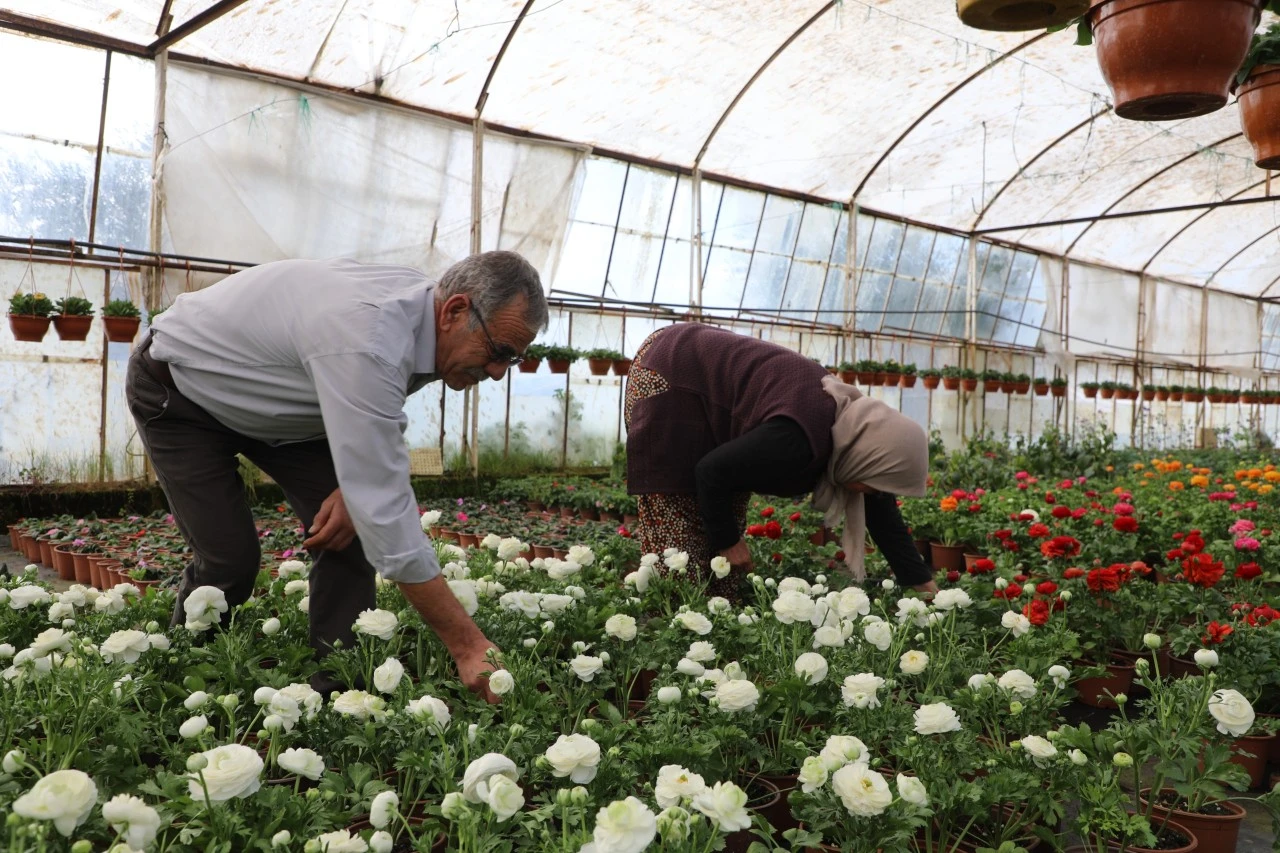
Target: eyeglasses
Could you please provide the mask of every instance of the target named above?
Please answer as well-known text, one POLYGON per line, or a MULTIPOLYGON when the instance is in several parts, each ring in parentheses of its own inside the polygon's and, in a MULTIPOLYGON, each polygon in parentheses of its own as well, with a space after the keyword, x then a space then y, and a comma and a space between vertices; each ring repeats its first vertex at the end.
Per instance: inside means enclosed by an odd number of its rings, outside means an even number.
POLYGON ((524 356, 516 351, 510 344, 499 344, 494 341, 488 330, 483 318, 475 306, 471 304, 470 309, 479 323, 487 341, 490 362, 514 366, 518 365, 523 362, 524 356))

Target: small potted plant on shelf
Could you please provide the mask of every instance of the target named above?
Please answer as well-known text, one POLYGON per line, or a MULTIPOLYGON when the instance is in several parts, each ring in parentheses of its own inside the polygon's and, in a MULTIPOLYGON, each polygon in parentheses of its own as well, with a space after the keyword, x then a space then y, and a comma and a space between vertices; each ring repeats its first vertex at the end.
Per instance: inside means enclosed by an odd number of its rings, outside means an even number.
POLYGON ((1238 103, 1240 108, 1242 128, 1246 137, 1253 146, 1256 165, 1260 168, 1272 170, 1280 169, 1280 86, 1280 23, 1273 23, 1266 31, 1255 35, 1248 54, 1236 77, 1238 103))
POLYGON ((1031 390, 1031 379, 1030 375, 1023 373, 1014 374, 1013 381, 1013 393, 1025 395, 1031 390))
POLYGON ((618 353, 616 358, 612 360, 612 368, 615 375, 620 376, 628 376, 633 360, 624 356, 622 353, 618 353))
POLYGON ((1113 399, 1119 384, 1114 381, 1108 380, 1099 384, 1099 396, 1103 399, 1113 399))
POLYGON ((1158 385, 1154 388, 1156 400, 1162 402, 1168 401, 1170 396, 1170 387, 1166 385, 1158 385))
POLYGON ((1194 387, 1187 386, 1184 390, 1184 401, 1192 403, 1201 403, 1205 398, 1205 391, 1198 386, 1194 387))
POLYGON ((1064 377, 1059 376, 1054 378, 1050 382, 1050 387, 1052 396, 1061 398, 1066 396, 1068 385, 1068 380, 1064 377))
POLYGON ((843 361, 838 365, 837 370, 838 375, 842 382, 846 384, 854 384, 857 380, 857 375, 855 365, 849 361, 843 361))
POLYGON ((550 348, 546 345, 542 344, 532 344, 526 349, 523 361, 517 366, 521 373, 536 373, 540 366, 541 362, 545 359, 550 348))
POLYGON ((1185 387, 1177 384, 1168 386, 1169 394, 1169 401, 1174 402, 1183 402, 1185 395, 1185 387))
POLYGON ((961 386, 964 391, 972 392, 976 390, 979 378, 977 372, 968 368, 964 368, 960 370, 960 382, 961 386))
POLYGON ((940 372, 942 382, 944 389, 954 391, 959 390, 961 381, 961 368, 954 366, 944 366, 940 372))
POLYGON ((551 374, 565 374, 569 372, 570 365, 581 357, 581 353, 572 347, 555 345, 548 348, 546 358, 550 366, 551 374))
POLYGON ((916 365, 912 363, 901 365, 901 373, 899 381, 899 386, 906 389, 913 388, 916 384, 918 372, 916 365))
POLYGON ((880 384, 886 387, 893 387, 898 385, 902 374, 901 369, 901 365, 892 358, 883 363, 878 374, 880 378, 880 384))
POLYGON ((857 362, 854 366, 857 382, 866 385, 876 384, 878 374, 882 368, 879 362, 869 359, 865 359, 857 362))
POLYGON ((1044 396, 1048 395, 1050 388, 1050 384, 1048 379, 1042 376, 1034 378, 1032 385, 1034 392, 1036 396, 1044 396))
POLYGON ((1003 383, 1004 373, 1000 371, 992 369, 987 369, 982 372, 980 376, 983 383, 983 391, 986 393, 995 393, 1000 391, 1003 383))
POLYGON ((585 353, 591 375, 596 376, 607 375, 615 360, 622 359, 622 354, 615 350, 598 348, 590 350, 585 353))
POLYGON ((1156 387, 1144 384, 1141 390, 1141 397, 1144 402, 1150 402, 1154 400, 1156 395, 1156 387))
POLYGON ((61 340, 74 341, 85 341, 93 320, 93 305, 87 298, 69 296, 61 299, 57 302, 52 322, 56 332, 61 340))
POLYGON ((939 386, 942 376, 942 370, 935 368, 927 368, 919 371, 919 375, 926 389, 933 390, 939 386))
POLYGON ((1098 396, 1101 383, 1094 381, 1079 383, 1079 386, 1083 392, 1085 397, 1090 399, 1095 398, 1098 396))
POLYGON ((51 322, 50 316, 54 309, 53 303, 42 293, 26 293, 18 292, 11 297, 9 305, 9 325, 16 341, 39 342, 44 338, 51 322))
POLYGON ((1225 392, 1216 386, 1210 386, 1205 392, 1209 402, 1212 404, 1219 404, 1224 402, 1225 396, 1225 392))
POLYGON ((136 335, 140 322, 141 311, 130 299, 116 299, 108 302, 102 309, 103 321, 107 339, 113 342, 131 342, 136 335))

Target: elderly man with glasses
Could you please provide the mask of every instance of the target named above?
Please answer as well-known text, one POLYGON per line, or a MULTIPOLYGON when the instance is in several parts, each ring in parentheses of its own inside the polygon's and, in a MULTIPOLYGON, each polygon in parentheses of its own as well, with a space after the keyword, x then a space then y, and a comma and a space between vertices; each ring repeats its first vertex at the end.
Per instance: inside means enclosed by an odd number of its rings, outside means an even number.
MULTIPOLYGON (((456 390, 505 375, 549 319, 539 273, 517 253, 497 251, 474 255, 450 267, 436 283, 414 268, 337 261, 287 260, 250 268, 201 291, 181 295, 130 359, 125 388, 128 405, 192 557, 183 577, 172 622, 184 623, 184 599, 198 586, 218 586, 232 606, 249 599, 261 564, 258 536, 239 472, 240 453, 278 482, 308 535, 303 545, 313 554, 309 600, 312 646, 323 655, 338 641, 350 647, 357 616, 375 605, 375 574, 395 583, 452 654, 464 685, 495 702, 486 682, 494 648, 449 590, 430 542, 423 534, 410 481, 404 406, 407 397, 435 379, 456 390)), ((323 692, 339 685, 323 672, 312 683, 323 692)))

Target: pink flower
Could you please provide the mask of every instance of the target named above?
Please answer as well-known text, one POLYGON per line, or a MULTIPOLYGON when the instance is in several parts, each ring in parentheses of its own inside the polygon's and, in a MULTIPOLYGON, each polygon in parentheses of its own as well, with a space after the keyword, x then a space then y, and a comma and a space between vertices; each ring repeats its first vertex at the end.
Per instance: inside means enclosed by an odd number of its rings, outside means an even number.
POLYGON ((1028 472, 1024 471, 1020 471, 1015 474, 1015 478, 1018 480, 1026 480, 1029 476, 1028 472))
POLYGON ((460 507, 464 505, 464 499, 459 497, 456 501, 456 505, 460 507))
POLYGON ((1117 515, 1126 516, 1134 514, 1134 508, 1131 504, 1125 503, 1116 503, 1113 508, 1113 512, 1117 515))
POLYGON ((1258 540, 1248 537, 1236 538, 1235 544, 1236 550, 1242 550, 1255 551, 1260 548, 1260 544, 1258 540))
POLYGON ((1239 535, 1253 531, 1257 527, 1253 521, 1246 519, 1239 519, 1229 527, 1229 532, 1234 535, 1239 535))
POLYGON ((458 522, 462 522, 464 523, 468 521, 468 516, 463 512, 458 512, 455 517, 458 522))

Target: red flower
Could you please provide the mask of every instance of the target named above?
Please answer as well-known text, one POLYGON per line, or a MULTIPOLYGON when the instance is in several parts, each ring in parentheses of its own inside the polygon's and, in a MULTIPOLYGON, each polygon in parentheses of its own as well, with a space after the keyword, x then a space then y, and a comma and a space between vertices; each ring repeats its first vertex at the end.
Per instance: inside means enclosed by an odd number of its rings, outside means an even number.
POLYGON ((1081 507, 1074 510, 1071 514, 1073 519, 1079 519, 1084 517, 1088 512, 1087 508, 1081 507))
POLYGON ((1034 539, 1049 536, 1051 532, 1047 525, 1040 523, 1033 523, 1028 530, 1028 535, 1034 539))
POLYGON ((1052 508, 1051 515, 1056 519, 1065 519, 1072 516, 1072 510, 1064 505, 1057 505, 1052 508))
POLYGON ((1137 521, 1133 516, 1125 515, 1119 515, 1113 521, 1113 528, 1119 532, 1126 533, 1133 533, 1137 532, 1139 526, 1137 521))
POLYGON ((782 555, 779 553, 775 553, 771 556, 774 563, 780 563, 782 559, 782 555))
POLYGON ((1009 539, 1012 535, 1012 531, 1008 529, 1000 529, 991 534, 993 537, 1002 541, 1009 539))
POLYGON ((1024 606, 1022 611, 1024 616, 1026 616, 1033 626, 1043 626, 1048 622, 1050 614, 1050 608, 1047 602, 1039 599, 1035 599, 1024 606))
POLYGON ((1228 636, 1233 633, 1233 627, 1227 624, 1211 621, 1207 627, 1207 634, 1202 638, 1202 642, 1206 644, 1212 643, 1217 644, 1221 643, 1228 636))
POLYGON ((969 493, 968 493, 962 489, 955 489, 950 495, 957 500, 967 499, 969 497, 969 493))
POLYGON ((631 532, 624 526, 620 526, 617 530, 617 534, 625 538, 631 538, 632 536, 631 532))
POLYGON ((1126 516, 1131 516, 1134 512, 1134 507, 1129 504, 1120 502, 1115 504, 1112 511, 1117 515, 1126 516))
POLYGON ((1075 567, 1065 569, 1063 573, 1063 578, 1069 580, 1085 576, 1086 572, 1083 568, 1075 567))
POLYGON ((774 540, 780 539, 782 535, 782 529, 780 524, 775 521, 769 521, 764 526, 764 535, 768 538, 774 540))
POLYGON ((1234 577, 1244 580, 1247 580, 1259 577, 1262 573, 1261 569, 1255 561, 1239 565, 1234 572, 1234 577))
POLYGON ((1118 590, 1123 582, 1123 578, 1117 565, 1112 567, 1094 569, 1087 572, 1087 584, 1090 590, 1095 592, 1104 591, 1113 592, 1118 590))
POLYGON ((746 533, 749 536, 757 537, 765 535, 765 525, 761 524, 755 524, 747 526, 746 533))
POLYGON ((1020 550, 1020 547, 1017 542, 1011 539, 1001 541, 1002 547, 1006 550, 1012 552, 1016 552, 1020 550))
POLYGON ((1267 625, 1280 618, 1280 611, 1264 603, 1247 615, 1246 620, 1250 626, 1267 625))
POLYGON ((1050 595, 1057 591, 1058 587, 1057 584, 1051 581, 1043 581, 1036 586, 1036 592, 1041 595, 1050 595))
POLYGON ((968 511, 972 513, 980 512, 982 508, 980 503, 976 502, 973 502, 968 505, 968 511))
POLYGON ((1019 585, 1015 583, 1010 583, 1003 589, 996 589, 992 597, 1001 598, 1008 600, 1012 600, 1021 596, 1023 592, 1023 588, 1019 585))
POLYGON ((792 522, 799 522, 802 518, 802 512, 795 512, 788 518, 792 522))
POLYGON ((1182 565, 1185 578, 1188 582, 1206 588, 1213 587, 1223 576, 1225 570, 1222 562, 1213 560, 1212 556, 1204 553, 1198 553, 1182 561, 1182 565))
POLYGON ((1081 542, 1069 536, 1056 536, 1041 544, 1040 548, 1042 555, 1049 559, 1058 558, 1069 558, 1078 555, 1081 549, 1081 542))
POLYGON ((1051 504, 1055 503, 1056 499, 1052 492, 1046 492, 1044 497, 1045 503, 1051 504))
POLYGON ((993 561, 987 558, 981 558, 974 561, 968 569, 969 574, 979 574, 994 571, 995 565, 993 561))
POLYGON ((834 559, 840 561, 844 561, 846 557, 846 553, 842 550, 838 550, 834 555, 834 559))
POLYGON ((946 577, 947 581, 953 583, 958 581, 961 576, 960 572, 955 570, 947 571, 946 577))
POLYGON ((774 507, 770 506, 761 511, 761 516, 764 518, 769 518, 774 515, 775 511, 774 507))
POLYGON ((1028 576, 1022 573, 1019 573, 1014 576, 1013 580, 1018 583, 1025 583, 1029 579, 1028 576))

